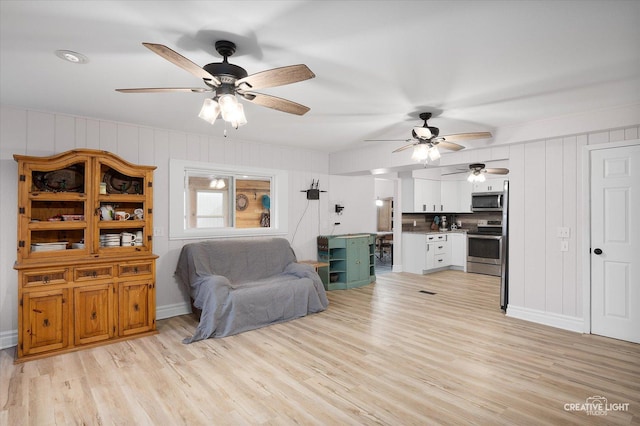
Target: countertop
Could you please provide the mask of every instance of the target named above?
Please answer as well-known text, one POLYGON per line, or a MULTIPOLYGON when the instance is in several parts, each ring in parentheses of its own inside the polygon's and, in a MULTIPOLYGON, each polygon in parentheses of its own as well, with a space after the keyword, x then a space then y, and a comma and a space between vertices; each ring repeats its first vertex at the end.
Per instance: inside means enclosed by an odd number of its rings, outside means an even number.
POLYGON ((456 230, 436 231, 431 230, 427 231, 403 231, 403 233, 414 234, 437 234, 458 233, 462 233, 466 234, 467 232, 472 231, 469 229, 454 229, 456 230))

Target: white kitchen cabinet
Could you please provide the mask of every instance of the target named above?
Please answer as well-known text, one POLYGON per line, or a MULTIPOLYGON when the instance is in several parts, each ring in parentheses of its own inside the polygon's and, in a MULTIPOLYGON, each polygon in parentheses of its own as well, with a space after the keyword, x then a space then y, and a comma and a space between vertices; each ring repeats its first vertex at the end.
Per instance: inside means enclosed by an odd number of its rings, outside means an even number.
POLYGON ((440 181, 441 187, 441 203, 442 209, 441 211, 450 213, 453 212, 458 212, 460 209, 460 188, 459 181, 440 181))
POLYGON ((434 234, 436 233, 426 234, 427 247, 426 260, 426 271, 447 267, 450 265, 451 259, 451 253, 448 238, 448 234, 444 233, 434 234))
POLYGON ((466 181, 458 181, 459 186, 459 190, 458 194, 459 198, 459 209, 456 211, 459 213, 472 213, 471 202, 471 197, 473 186, 470 182, 466 181))
POLYGON ((467 181, 451 181, 445 180, 441 182, 441 198, 442 212, 453 213, 471 213, 471 196, 473 185, 467 181))
POLYGON ((423 233, 414 233, 406 232, 402 234, 402 249, 403 271, 406 272, 418 274, 423 274, 426 267, 426 251, 427 247, 426 240, 426 235, 423 233))
POLYGON ((440 181, 426 179, 412 178, 402 179, 402 208, 403 212, 438 212, 442 211, 440 181))
POLYGON ((461 232, 421 233, 406 232, 402 234, 402 249, 403 271, 418 274, 423 274, 437 271, 443 269, 453 269, 466 271, 466 261, 467 253, 466 234, 461 232))
POLYGON ((431 213, 471 213, 471 195, 474 185, 466 181, 455 181, 451 180, 439 181, 430 179, 414 178, 407 178, 402 180, 402 211, 408 213, 416 213, 420 212, 431 213))
POLYGON ((448 234, 448 240, 450 244, 451 252, 451 259, 450 264, 454 269, 466 271, 467 251, 467 239, 465 233, 452 233, 454 232, 448 234))
POLYGON ((473 184, 473 193, 482 192, 502 192, 504 187, 504 182, 507 178, 496 178, 492 179, 488 179, 483 182, 477 182, 473 184))

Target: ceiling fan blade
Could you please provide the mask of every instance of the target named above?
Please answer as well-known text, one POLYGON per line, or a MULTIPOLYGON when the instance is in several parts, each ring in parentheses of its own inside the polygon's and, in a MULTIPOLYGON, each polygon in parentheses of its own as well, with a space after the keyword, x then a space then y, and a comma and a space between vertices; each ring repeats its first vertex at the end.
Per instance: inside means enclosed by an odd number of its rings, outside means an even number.
POLYGON ((489 168, 485 169, 486 173, 491 174, 505 175, 509 173, 509 169, 505 168, 489 168))
POLYGON ((468 174, 469 172, 469 170, 462 170, 458 171, 445 173, 441 173, 441 176, 453 175, 458 174, 468 174))
POLYGON ((306 80, 316 76, 305 64, 300 64, 272 69, 256 73, 243 78, 236 81, 236 87, 242 89, 246 88, 255 90, 284 85, 306 80), (243 85, 246 87, 239 87, 243 85))
POLYGON ((478 139, 491 138, 492 134, 489 132, 475 132, 471 133, 465 133, 453 134, 441 136, 442 139, 443 137, 446 141, 450 142, 463 140, 478 139))
POLYGON ((297 115, 303 115, 308 112, 310 108, 286 99, 264 94, 251 92, 245 92, 240 94, 247 100, 255 104, 262 106, 297 115))
POLYGON ((220 86, 221 84, 220 80, 212 75, 196 64, 173 50, 161 44, 147 43, 141 43, 146 47, 155 53, 167 60, 198 77, 209 81, 213 86, 220 86))
POLYGON ((391 152, 394 153, 399 152, 405 150, 414 146, 415 145, 416 145, 415 143, 411 143, 411 144, 406 145, 396 149, 393 151, 391 152))
POLYGON ((169 93, 180 92, 199 93, 210 92, 214 90, 207 88, 131 88, 129 89, 114 89, 117 91, 123 93, 169 93))
POLYGON ((408 142, 412 140, 413 139, 398 139, 394 140, 382 139, 368 139, 363 141, 368 142, 399 142, 404 141, 408 142))
POLYGON ((464 147, 464 146, 454 143, 446 141, 440 141, 436 144, 440 147, 450 150, 454 151, 458 151, 465 148, 464 147))

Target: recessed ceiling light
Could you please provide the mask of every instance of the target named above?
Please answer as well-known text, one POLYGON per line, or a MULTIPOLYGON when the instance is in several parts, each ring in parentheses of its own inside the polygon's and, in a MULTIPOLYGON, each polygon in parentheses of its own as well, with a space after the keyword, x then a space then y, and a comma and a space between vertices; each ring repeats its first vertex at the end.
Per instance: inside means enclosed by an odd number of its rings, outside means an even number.
POLYGON ((55 53, 58 57, 69 62, 80 64, 85 64, 89 62, 89 59, 84 55, 73 51, 67 50, 56 50, 55 53))

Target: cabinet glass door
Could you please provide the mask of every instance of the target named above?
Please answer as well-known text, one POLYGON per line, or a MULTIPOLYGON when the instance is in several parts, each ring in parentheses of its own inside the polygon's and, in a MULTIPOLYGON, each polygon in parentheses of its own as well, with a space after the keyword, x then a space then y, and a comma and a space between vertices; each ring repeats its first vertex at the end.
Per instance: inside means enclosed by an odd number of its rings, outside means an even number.
POLYGON ((98 239, 95 243, 97 251, 107 254, 114 254, 131 251, 140 252, 151 252, 149 236, 150 234, 149 225, 150 204, 147 192, 147 176, 145 172, 133 167, 129 169, 119 165, 99 161, 97 179, 94 183, 98 188, 97 203, 95 213, 98 239))
POLYGON ((20 178, 29 191, 21 191, 27 198, 19 200, 21 227, 27 231, 21 235, 25 239, 18 242, 23 251, 23 256, 36 258, 74 255, 87 250, 86 245, 88 216, 87 197, 85 190, 88 183, 88 159, 82 158, 70 163, 55 163, 31 164, 20 178))

